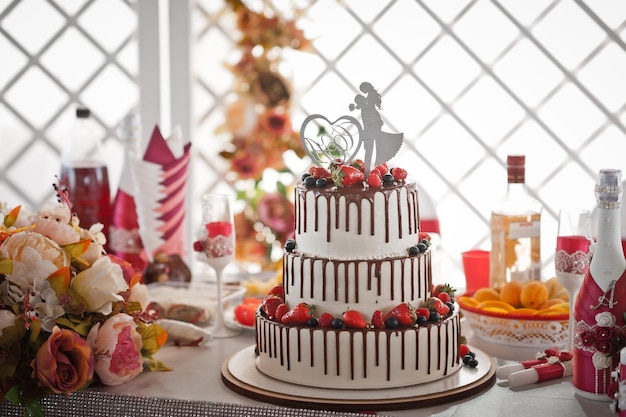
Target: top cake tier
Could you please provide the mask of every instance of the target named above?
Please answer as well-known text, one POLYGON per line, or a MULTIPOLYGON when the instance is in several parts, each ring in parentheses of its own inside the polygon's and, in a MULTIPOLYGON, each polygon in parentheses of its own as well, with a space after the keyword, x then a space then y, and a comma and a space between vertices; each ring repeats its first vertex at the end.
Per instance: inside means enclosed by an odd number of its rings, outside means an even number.
POLYGON ((295 238, 299 252, 305 255, 335 259, 378 259, 406 255, 408 248, 417 244, 419 240, 419 212, 417 190, 414 182, 408 181, 403 183, 376 188, 371 187, 365 188, 358 187, 342 188, 331 185, 324 187, 307 187, 302 184, 297 184, 295 196, 295 238))

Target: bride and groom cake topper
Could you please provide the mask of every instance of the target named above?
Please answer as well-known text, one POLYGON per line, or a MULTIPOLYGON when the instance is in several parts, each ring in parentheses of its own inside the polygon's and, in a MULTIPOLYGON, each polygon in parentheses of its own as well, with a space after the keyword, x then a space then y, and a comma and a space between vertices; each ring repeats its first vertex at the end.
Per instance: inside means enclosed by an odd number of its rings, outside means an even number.
POLYGON ((357 118, 349 115, 344 115, 332 122, 323 115, 315 114, 308 116, 303 122, 300 133, 301 140, 308 155, 316 165, 321 166, 339 158, 347 163, 354 159, 363 147, 364 151, 363 159, 366 174, 374 167, 386 162, 396 155, 402 145, 403 139, 403 133, 391 133, 383 131, 383 122, 379 112, 382 108, 382 97, 370 82, 362 82, 359 87, 361 94, 356 95, 353 103, 348 106, 350 111, 360 110, 362 125, 357 118), (315 131, 311 133, 311 127, 318 127, 315 131))

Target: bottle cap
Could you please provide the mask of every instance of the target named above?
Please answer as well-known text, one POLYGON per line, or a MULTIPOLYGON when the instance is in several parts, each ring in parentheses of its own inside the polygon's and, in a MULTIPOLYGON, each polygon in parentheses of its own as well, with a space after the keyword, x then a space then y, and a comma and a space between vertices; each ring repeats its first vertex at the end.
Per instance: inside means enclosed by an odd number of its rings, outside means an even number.
POLYGON ((79 118, 86 118, 90 117, 90 111, 88 108, 82 107, 78 107, 76 110, 76 117, 79 118))
POLYGON ((598 174, 595 188, 595 192, 598 205, 599 208, 610 209, 620 208, 621 206, 622 193, 623 191, 621 183, 621 170, 615 169, 602 169, 598 174))
POLYGON ((525 155, 509 155, 507 158, 508 183, 525 183, 525 155))
POLYGON ((524 166, 525 164, 525 155, 508 155, 507 160, 507 165, 512 166, 524 166))

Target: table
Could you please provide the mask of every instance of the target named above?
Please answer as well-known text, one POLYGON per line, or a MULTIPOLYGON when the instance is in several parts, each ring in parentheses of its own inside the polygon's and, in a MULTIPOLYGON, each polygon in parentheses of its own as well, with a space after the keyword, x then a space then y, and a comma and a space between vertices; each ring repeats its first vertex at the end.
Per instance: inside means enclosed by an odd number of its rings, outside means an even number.
MULTIPOLYGON (((158 353, 156 357, 175 370, 171 372, 145 372, 126 384, 115 387, 100 387, 68 396, 51 396, 44 399, 43 404, 46 417, 68 417, 92 415, 104 415, 101 410, 106 409, 108 416, 171 416, 251 416, 284 417, 305 416, 309 417, 326 416, 331 417, 359 415, 351 413, 287 408, 257 401, 232 391, 222 383, 220 370, 222 363, 235 353, 254 344, 254 332, 246 330, 235 338, 214 340, 207 347, 181 347, 166 345, 158 353)), ((381 416, 437 416, 441 417, 542 416, 586 416, 593 417, 616 416, 610 412, 608 403, 592 401, 575 396, 570 377, 563 379, 515 389, 508 387, 504 381, 498 381, 488 390, 471 398, 431 407, 406 410, 376 412, 381 416)), ((21 411, 6 403, 0 405, 0 415, 21 417, 21 411)), ((506 361, 495 359, 500 365, 506 361)))

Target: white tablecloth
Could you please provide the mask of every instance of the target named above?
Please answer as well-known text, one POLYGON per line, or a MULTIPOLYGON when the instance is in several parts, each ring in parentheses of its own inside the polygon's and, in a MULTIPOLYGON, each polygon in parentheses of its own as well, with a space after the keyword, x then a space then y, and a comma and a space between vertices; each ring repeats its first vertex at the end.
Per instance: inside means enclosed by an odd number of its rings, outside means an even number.
MULTIPOLYGON (((248 331, 234 338, 215 340, 207 347, 188 347, 164 346, 156 357, 173 368, 173 372, 145 372, 130 382, 116 387, 95 387, 93 393, 80 393, 70 396, 50 396, 43 401, 46 417, 68 417, 94 415, 104 415, 112 417, 159 416, 266 416, 277 417, 308 416, 344 416, 349 414, 312 410, 292 409, 259 402, 230 390, 221 380, 221 365, 230 356, 254 343, 253 332, 248 331)), ((376 415, 385 416, 500 417, 531 416, 535 417, 578 416, 601 417, 615 415, 610 412, 608 403, 592 401, 575 396, 570 377, 560 380, 514 389, 508 387, 506 382, 498 381, 487 391, 470 398, 432 407, 393 411, 379 411, 376 415)), ((6 404, 0 404, 0 415, 22 417, 16 408, 6 404)))

